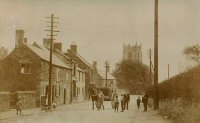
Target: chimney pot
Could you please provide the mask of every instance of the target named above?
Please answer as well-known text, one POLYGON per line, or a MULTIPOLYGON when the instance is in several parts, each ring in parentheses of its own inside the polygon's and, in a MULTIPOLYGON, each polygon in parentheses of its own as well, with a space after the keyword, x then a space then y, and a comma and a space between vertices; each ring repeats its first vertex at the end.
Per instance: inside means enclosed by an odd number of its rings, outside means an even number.
POLYGON ((24 30, 16 30, 16 37, 15 44, 15 48, 21 47, 24 42, 24 30))
POLYGON ((48 48, 50 48, 50 39, 48 38, 44 38, 43 41, 43 45, 48 48))
POLYGON ((70 50, 75 53, 77 53, 77 45, 75 44, 71 44, 70 46, 70 50))
POLYGON ((93 61, 93 65, 92 65, 96 70, 97 68, 97 61, 93 61))
POLYGON ((54 44, 54 49, 57 50, 62 51, 62 43, 60 42, 54 42, 53 46, 54 44))

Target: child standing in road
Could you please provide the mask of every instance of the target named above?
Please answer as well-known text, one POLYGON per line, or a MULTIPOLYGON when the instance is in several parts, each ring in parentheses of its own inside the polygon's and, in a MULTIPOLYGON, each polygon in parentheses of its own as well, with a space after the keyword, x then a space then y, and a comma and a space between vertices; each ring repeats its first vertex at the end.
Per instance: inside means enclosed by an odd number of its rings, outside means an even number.
POLYGON ((20 101, 18 99, 16 104, 17 116, 19 111, 20 115, 22 114, 22 105, 20 101))
POLYGON ((115 111, 116 113, 116 109, 118 113, 119 100, 118 102, 118 96, 116 95, 114 99, 114 103, 115 111))
POLYGON ((139 109, 141 101, 140 97, 139 96, 136 102, 137 102, 137 105, 138 109, 139 109))

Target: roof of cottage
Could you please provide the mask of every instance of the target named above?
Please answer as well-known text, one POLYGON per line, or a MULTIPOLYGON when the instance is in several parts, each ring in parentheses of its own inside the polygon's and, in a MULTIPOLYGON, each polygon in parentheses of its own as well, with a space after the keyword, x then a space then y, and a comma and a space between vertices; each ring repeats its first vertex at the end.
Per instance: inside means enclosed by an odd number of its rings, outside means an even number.
POLYGON ((70 50, 67 51, 74 55, 79 59, 85 64, 89 67, 93 69, 93 66, 82 57, 77 53, 75 53, 70 50))
MULTIPOLYGON (((33 45, 31 45, 27 44, 28 48, 29 48, 37 55, 43 60, 47 61, 48 63, 50 60, 50 54, 49 49, 44 46, 36 44, 35 42, 33 45)), ((63 61, 61 60, 53 53, 52 54, 52 64, 58 66, 66 68, 70 68, 70 66, 65 64, 66 63, 61 62, 63 61)))

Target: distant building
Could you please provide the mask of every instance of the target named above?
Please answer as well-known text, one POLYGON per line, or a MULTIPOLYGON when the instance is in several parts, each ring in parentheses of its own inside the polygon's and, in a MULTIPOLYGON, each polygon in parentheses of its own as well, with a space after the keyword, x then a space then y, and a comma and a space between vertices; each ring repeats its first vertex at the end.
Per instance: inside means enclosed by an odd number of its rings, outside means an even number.
POLYGON ((113 77, 113 76, 108 70, 107 75, 107 79, 106 76, 106 72, 104 71, 99 71, 101 70, 98 71, 99 77, 99 82, 97 83, 97 87, 100 88, 106 88, 110 90, 111 91, 115 91, 117 89, 115 77, 113 77))
POLYGON ((137 43, 134 45, 127 44, 129 45, 123 44, 123 60, 127 60, 136 61, 142 62, 142 45, 140 44, 141 45, 137 45, 137 43))
POLYGON ((2 47, 0 49, 0 61, 4 59, 8 54, 8 50, 6 48, 2 47))

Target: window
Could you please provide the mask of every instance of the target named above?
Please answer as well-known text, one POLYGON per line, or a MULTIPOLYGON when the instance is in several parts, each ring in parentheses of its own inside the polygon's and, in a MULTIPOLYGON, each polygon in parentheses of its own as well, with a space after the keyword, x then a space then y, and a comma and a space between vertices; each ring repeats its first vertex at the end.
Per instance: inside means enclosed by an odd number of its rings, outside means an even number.
POLYGON ((131 60, 132 58, 132 53, 130 52, 128 52, 128 59, 131 60))
POLYGON ((74 70, 73 73, 74 71, 74 76, 76 76, 76 64, 74 64, 74 70))
POLYGON ((60 85, 56 85, 56 90, 55 91, 56 95, 55 93, 56 97, 60 96, 61 89, 60 85))
POLYGON ((67 70, 66 73, 66 80, 69 80, 69 75, 67 74, 69 74, 67 70))
POLYGON ((29 63, 21 63, 21 65, 20 72, 24 74, 31 73, 31 64, 29 63))
POLYGON ((59 71, 61 70, 57 69, 56 70, 56 80, 59 81, 60 80, 59 71))
POLYGON ((41 96, 46 96, 46 86, 41 86, 41 96))
POLYGON ((83 73, 83 83, 85 83, 85 73, 83 73))

